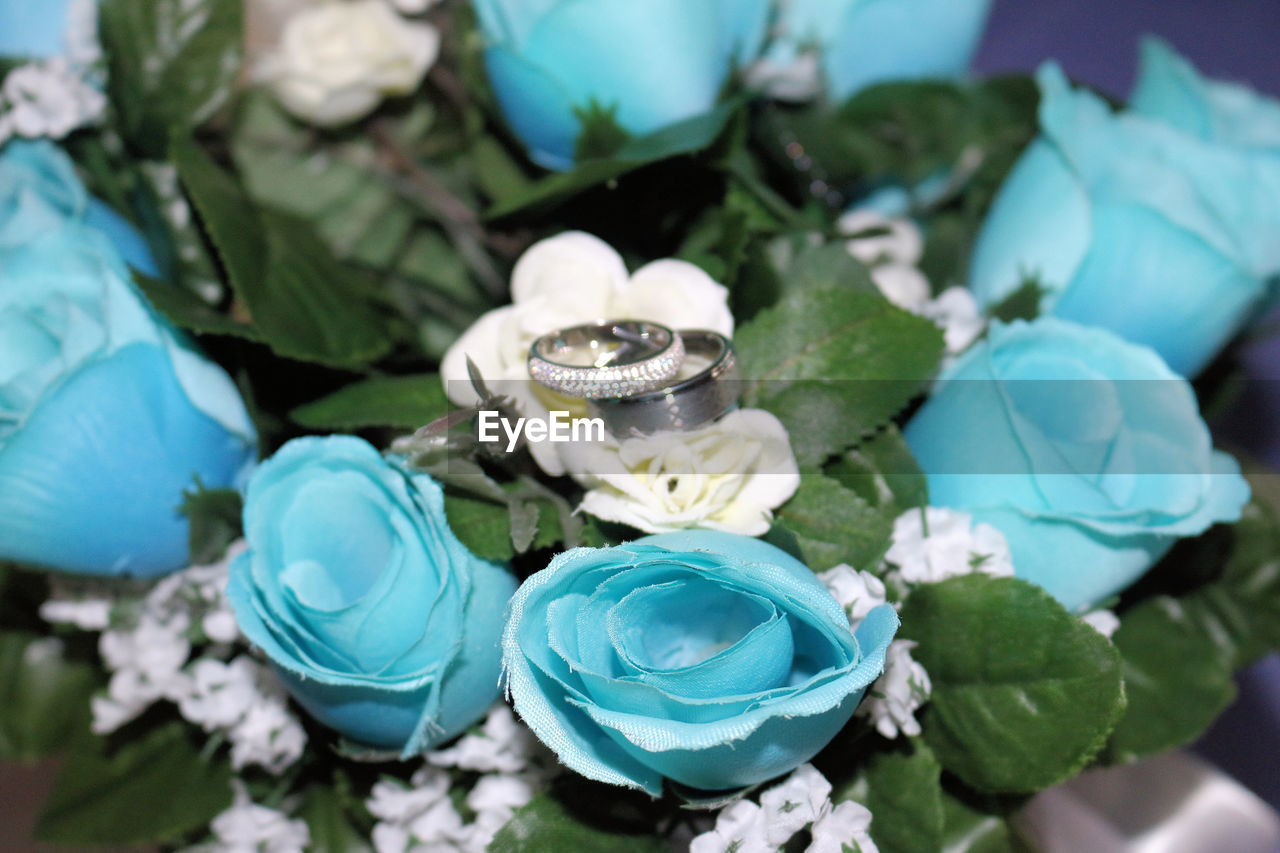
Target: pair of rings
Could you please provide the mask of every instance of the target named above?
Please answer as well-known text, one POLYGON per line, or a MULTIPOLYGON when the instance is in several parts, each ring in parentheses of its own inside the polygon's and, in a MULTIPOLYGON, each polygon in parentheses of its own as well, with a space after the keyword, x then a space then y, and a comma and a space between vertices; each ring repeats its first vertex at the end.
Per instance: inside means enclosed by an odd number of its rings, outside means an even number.
POLYGON ((656 323, 637 321, 614 321, 581 325, 553 332, 534 341, 527 362, 533 380, 555 392, 586 399, 590 410, 614 435, 645 434, 661 431, 696 429, 736 407, 740 393, 735 352, 729 340, 716 332, 701 330, 674 331, 656 323))

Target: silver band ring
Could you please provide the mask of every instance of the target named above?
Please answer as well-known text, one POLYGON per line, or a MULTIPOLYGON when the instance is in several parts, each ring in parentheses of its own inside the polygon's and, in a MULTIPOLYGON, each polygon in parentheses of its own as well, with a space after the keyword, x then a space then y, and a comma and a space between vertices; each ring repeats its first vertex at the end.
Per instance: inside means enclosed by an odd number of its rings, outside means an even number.
POLYGON ((588 406, 592 415, 603 419, 610 432, 618 437, 667 431, 689 431, 709 423, 735 407, 741 394, 741 385, 736 356, 730 341, 717 332, 701 330, 681 330, 687 355, 700 357, 706 364, 694 375, 662 389, 627 396, 593 400, 588 406))
POLYGON ((676 377, 686 355, 682 337, 665 326, 644 321, 608 321, 567 328, 542 336, 531 347, 528 358, 529 373, 534 380, 553 391, 588 400, 632 395, 663 387, 676 377))

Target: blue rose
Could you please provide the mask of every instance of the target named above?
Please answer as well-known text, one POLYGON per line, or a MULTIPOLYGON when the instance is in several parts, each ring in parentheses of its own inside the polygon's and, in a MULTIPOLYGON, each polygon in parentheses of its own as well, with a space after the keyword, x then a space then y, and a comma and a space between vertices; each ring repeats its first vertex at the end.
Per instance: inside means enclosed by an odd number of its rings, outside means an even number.
POLYGON ((498 695, 503 610, 517 584, 505 569, 477 558, 460 543, 445 519, 442 488, 427 475, 409 471, 359 438, 341 436, 292 440, 259 467, 250 481, 244 511, 245 536, 250 548, 232 564, 227 593, 243 633, 270 658, 291 693, 316 719, 363 745, 400 750, 407 757, 455 735, 482 716, 498 695))
POLYGON ((488 74, 502 112, 535 161, 547 168, 561 170, 571 167, 581 127, 579 113, 594 106, 614 112, 615 121, 632 135, 643 135, 711 111, 732 70, 741 62, 754 58, 762 43, 769 12, 767 0, 560 0, 474 0, 487 45, 485 55, 488 74))
POLYGON ((966 73, 983 34, 992 0, 790 0, 781 4, 778 27, 782 35, 768 50, 765 60, 775 68, 793 67, 810 49, 818 52, 819 67, 828 97, 842 101, 873 84, 887 81, 938 78, 955 78, 966 73))
POLYGON ((1094 94, 1072 89, 1058 67, 1050 65, 1039 73, 1041 135, 1021 158, 1002 188, 980 235, 971 270, 972 288, 982 305, 993 305, 1015 290, 1026 276, 1035 276, 1047 291, 1042 308, 1063 319, 1105 327, 1127 339, 1154 348, 1174 370, 1188 377, 1198 373, 1257 311, 1267 294, 1269 280, 1280 271, 1280 156, 1266 155, 1232 142, 1201 138, 1158 118, 1130 113, 1115 114, 1094 94))
POLYGON ((899 620, 891 607, 879 606, 852 632, 845 612, 808 568, 782 551, 758 540, 719 532, 697 531, 650 536, 616 548, 570 550, 525 582, 511 601, 502 648, 515 710, 568 767, 589 778, 660 794, 663 776, 693 788, 712 790, 749 786, 794 769, 824 747, 848 721, 868 685, 879 675, 899 620))
POLYGON ((59 174, 58 158, 33 158, 53 169, 47 174, 14 163, 41 148, 13 145, 0 158, 0 410, 0 557, 72 572, 151 577, 184 566, 188 557, 188 525, 178 509, 184 493, 199 481, 209 488, 233 487, 256 456, 256 436, 240 396, 230 378, 150 310, 132 284, 129 272, 106 234, 65 213, 78 209, 84 195, 73 174, 59 174))
POLYGON ((1123 341, 1108 331, 1047 318, 1028 324, 994 325, 987 339, 961 357, 906 428, 905 436, 928 480, 931 505, 960 509, 1002 530, 1009 543, 1016 575, 1043 587, 1070 610, 1082 609, 1126 588, 1162 556, 1178 538, 1200 534, 1214 523, 1238 521, 1251 492, 1232 456, 1214 450, 1190 385, 1168 368, 1152 350, 1123 341))
POLYGON ((70 6, 83 0, 0 0, 0 56, 28 58, 46 58, 63 54, 66 48, 65 35, 67 28, 70 6))
POLYGON ((130 266, 151 277, 157 277, 158 273, 150 249, 136 229, 101 201, 89 195, 76 173, 72 161, 63 151, 47 140, 33 141, 14 139, 0 149, 0 245, 16 246, 66 221, 79 222, 104 234, 119 254, 130 266))
POLYGON ((1202 77, 1192 65, 1161 40, 1149 37, 1143 40, 1138 80, 1128 106, 1133 112, 1165 123, 1206 142, 1218 143, 1269 155, 1280 155, 1280 102, 1237 83, 1214 81, 1202 77))

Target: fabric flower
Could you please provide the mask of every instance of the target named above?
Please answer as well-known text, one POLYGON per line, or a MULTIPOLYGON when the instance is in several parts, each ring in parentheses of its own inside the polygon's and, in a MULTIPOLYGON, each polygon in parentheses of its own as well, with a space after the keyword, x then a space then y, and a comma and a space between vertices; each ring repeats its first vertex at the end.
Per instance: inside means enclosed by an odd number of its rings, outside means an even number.
POLYGON ((583 113, 593 106, 610 114, 619 126, 633 135, 643 135, 711 111, 733 69, 759 52, 770 10, 768 0, 649 0, 641 6, 627 0, 476 0, 473 4, 484 32, 486 69, 504 116, 535 162, 549 169, 567 170, 573 163, 583 113))
POLYGON ((775 37, 763 60, 752 71, 753 80, 773 96, 791 100, 806 99, 824 91, 831 100, 842 101, 868 86, 884 81, 959 77, 966 72, 982 36, 991 4, 990 0, 780 0, 775 37), (796 72, 797 65, 820 72, 805 84, 796 72))
POLYGON ((209 488, 232 488, 256 456, 256 435, 239 393, 226 373, 203 357, 144 302, 111 239, 113 233, 91 226, 85 193, 65 157, 47 144, 10 144, 0 155, 0 354, 0 558, 72 572, 153 577, 184 566, 188 551, 188 523, 178 510, 184 492, 202 483, 209 488))
MULTIPOLYGON (((291 819, 284 813, 252 802, 244 783, 234 779, 235 798, 232 806, 214 818, 210 826, 217 843, 211 846, 212 850, 237 851, 254 851, 258 853, 300 853, 310 846, 311 840, 307 822, 297 819, 291 819)), ((192 848, 198 850, 208 848, 192 848)))
POLYGON ((805 565, 765 542, 731 534, 699 531, 650 536, 615 548, 570 550, 525 582, 511 602, 503 644, 509 692, 522 719, 572 770, 596 780, 660 793, 662 777, 699 789, 727 789, 755 784, 795 768, 818 752, 847 722, 868 684, 878 676, 898 621, 891 607, 876 608, 853 632, 840 606, 805 565))
POLYGON ((606 434, 604 442, 574 442, 563 445, 560 452, 571 474, 588 489, 579 509, 602 519, 626 524, 652 534, 695 527, 753 536, 763 535, 771 527, 772 511, 790 498, 800 485, 800 475, 786 429, 772 413, 756 409, 738 409, 709 425, 689 432, 665 432, 620 439, 606 434))
POLYGON ((1152 350, 1123 341, 1109 332, 1047 318, 1028 324, 994 325, 986 340, 961 357, 905 429, 906 439, 927 477, 931 504, 958 509, 999 530, 1007 540, 1016 575, 1041 586, 1072 611, 1122 591, 1159 559, 1179 537, 1198 535, 1214 523, 1236 521, 1251 492, 1234 458, 1215 450, 1189 384, 1170 370, 1152 350))
POLYGON ((977 572, 996 577, 1015 575, 1007 542, 1000 531, 988 524, 973 524, 972 517, 964 513, 938 507, 911 508, 895 519, 891 545, 885 556, 885 562, 895 567, 897 577, 908 584, 935 583, 951 578, 977 572))
POLYGON ((478 732, 466 734, 450 747, 428 753, 426 757, 428 762, 434 765, 488 773, 496 772, 515 773, 525 770, 531 753, 537 745, 529 730, 519 723, 508 706, 500 703, 494 706, 478 732))
MULTIPOLYGON (((466 360, 470 357, 493 392, 512 398, 523 416, 547 418, 550 408, 571 411, 581 402, 552 394, 531 381, 527 366, 529 348, 538 337, 561 328, 604 319, 635 319, 659 323, 674 329, 707 329, 731 337, 735 326, 727 303, 728 291, 691 263, 670 259, 654 261, 629 276, 621 256, 599 238, 580 232, 567 232, 534 244, 517 262, 511 279, 512 304, 486 313, 460 337, 443 357, 440 374, 448 397, 459 406, 472 406, 479 400, 469 380, 466 360)), ((541 469, 554 476, 566 473, 555 444, 535 441, 529 447, 541 469)))
POLYGON ((263 59, 259 69, 260 78, 269 85, 283 106, 298 118, 322 127, 341 126, 369 114, 388 95, 406 95, 415 91, 440 52, 440 35, 431 25, 402 18, 383 0, 357 0, 353 2, 317 3, 288 17, 277 49, 263 59))
POLYGON ((885 584, 872 573, 865 571, 857 571, 847 564, 841 564, 817 575, 840 605, 848 612, 851 623, 858 623, 873 610, 887 601, 885 584))
POLYGON ((28 0, 0 0, 0 57, 43 59, 62 55, 75 60, 86 58, 77 37, 84 31, 84 20, 96 20, 96 0, 41 0, 35 3, 28 0))
POLYGON ((506 569, 475 557, 458 541, 445 520, 442 488, 427 475, 408 471, 395 459, 386 459, 361 438, 339 436, 291 440, 256 471, 249 484, 243 516, 248 550, 232 564, 227 593, 244 635, 270 658, 286 687, 312 716, 361 744, 411 754, 456 735, 480 717, 497 697, 502 609, 516 584, 506 569))
MULTIPOLYGON (((1073 89, 1057 65, 1048 65, 1039 72, 1041 135, 1024 154, 1001 189, 979 237, 972 264, 971 287, 983 306, 996 305, 1031 275, 1046 290, 1041 309, 1061 318, 1109 329, 1125 339, 1154 348, 1174 371, 1189 377, 1198 373, 1258 310, 1280 268, 1280 155, 1245 126, 1254 115, 1260 128, 1280 105, 1235 97, 1241 131, 1223 117, 1222 101, 1214 97, 1219 130, 1196 135, 1165 119, 1154 94, 1143 95, 1144 113, 1113 113, 1101 99, 1088 91, 1073 89)), ((1148 65, 1162 56, 1147 50, 1148 65)), ((1152 92, 1158 84, 1149 82, 1139 92, 1152 92)))
POLYGON ((885 673, 868 689, 866 698, 856 713, 870 721, 880 734, 886 738, 893 739, 901 735, 913 737, 921 734, 922 728, 913 715, 927 700, 931 693, 931 682, 923 666, 911 658, 910 650, 918 644, 905 640, 893 641, 887 651, 885 673))
POLYGON ((874 229, 883 230, 884 234, 848 240, 846 245, 850 254, 868 267, 872 279, 883 296, 895 306, 930 320, 944 332, 944 341, 947 353, 954 355, 963 351, 985 331, 986 323, 972 294, 964 287, 950 287, 934 298, 928 280, 917 266, 923 257, 924 241, 919 229, 909 218, 886 216, 869 206, 848 210, 836 224, 842 234, 854 235, 874 229))

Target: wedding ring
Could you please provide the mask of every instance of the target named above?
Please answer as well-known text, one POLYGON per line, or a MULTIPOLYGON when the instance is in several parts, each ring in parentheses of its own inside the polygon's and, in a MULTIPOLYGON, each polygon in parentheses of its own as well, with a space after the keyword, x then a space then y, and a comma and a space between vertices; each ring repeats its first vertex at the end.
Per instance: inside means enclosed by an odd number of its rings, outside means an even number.
POLYGON ((540 338, 531 346, 527 365, 533 379, 551 390, 574 397, 593 399, 624 397, 663 387, 676 377, 685 357, 685 347, 681 336, 664 326, 642 321, 615 321, 581 325, 556 331, 540 338))
POLYGON ((736 356, 729 340, 716 332, 700 330, 682 330, 680 334, 688 357, 684 372, 695 371, 692 375, 660 390, 593 400, 589 403, 590 414, 603 419, 610 432, 617 437, 666 431, 689 431, 709 423, 735 407, 741 392, 736 356))

